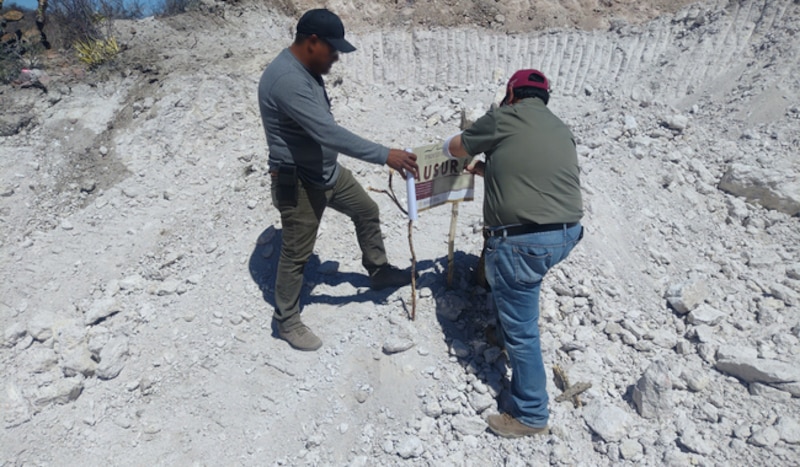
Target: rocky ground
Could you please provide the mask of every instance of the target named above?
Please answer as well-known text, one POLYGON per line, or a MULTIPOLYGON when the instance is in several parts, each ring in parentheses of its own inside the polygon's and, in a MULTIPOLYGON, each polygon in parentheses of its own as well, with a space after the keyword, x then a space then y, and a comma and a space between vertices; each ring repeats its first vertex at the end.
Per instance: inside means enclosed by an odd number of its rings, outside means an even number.
MULTIPOLYGON (((43 85, 0 87, 0 301, 2 394, 1 465, 544 465, 743 465, 797 465, 800 461, 800 170, 800 72, 800 4, 794 0, 698 3, 648 21, 613 22, 609 28, 506 31, 458 23, 389 22, 392 28, 375 28, 368 10, 347 35, 360 49, 337 64, 327 81, 337 120, 357 133, 391 146, 417 146, 438 141, 457 130, 462 110, 472 116, 486 109, 509 74, 519 67, 540 67, 553 81, 552 109, 571 125, 578 139, 588 234, 578 248, 545 279, 541 323, 545 366, 561 366, 572 383, 591 382, 580 406, 554 400, 561 391, 550 381, 552 435, 510 441, 488 434, 483 418, 505 405, 508 369, 504 355, 484 338, 485 328, 494 322, 485 291, 474 280, 481 244, 481 182, 476 201, 460 204, 454 287, 445 287, 449 207, 423 212, 413 230, 420 277, 415 322, 408 319, 411 289, 373 293, 361 268, 352 226, 338 213, 327 212, 307 274, 304 319, 326 343, 317 353, 298 353, 276 338, 270 324, 273 280, 281 234, 278 212, 270 204, 265 142, 256 104, 256 84, 265 65, 287 42, 295 18, 284 14, 305 5, 206 4, 203 13, 117 24, 119 38, 126 48, 117 67, 93 72, 51 67, 24 77, 43 85)), ((410 264, 406 219, 387 197, 377 193, 390 260, 403 267, 410 264)), ((387 188, 388 170, 342 157, 366 187, 387 188)), ((625 11, 623 2, 601 2, 625 11)), ((588 26, 573 16, 568 25, 588 26)))

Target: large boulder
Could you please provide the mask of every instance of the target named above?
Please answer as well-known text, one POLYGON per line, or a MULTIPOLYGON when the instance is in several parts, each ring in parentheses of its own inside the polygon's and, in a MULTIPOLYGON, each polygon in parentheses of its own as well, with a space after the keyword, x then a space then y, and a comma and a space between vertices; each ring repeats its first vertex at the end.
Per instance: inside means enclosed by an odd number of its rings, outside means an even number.
POLYGON ((741 164, 732 164, 723 176, 719 184, 720 189, 731 194, 745 198, 749 201, 759 204, 767 208, 776 210, 792 216, 800 214, 800 179, 796 173, 758 168, 741 164))

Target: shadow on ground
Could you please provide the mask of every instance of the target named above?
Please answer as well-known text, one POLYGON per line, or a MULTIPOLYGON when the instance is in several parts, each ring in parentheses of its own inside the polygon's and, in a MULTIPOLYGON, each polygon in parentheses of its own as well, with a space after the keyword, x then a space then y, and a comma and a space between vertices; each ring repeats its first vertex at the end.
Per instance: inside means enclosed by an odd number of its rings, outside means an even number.
MULTIPOLYGON (((395 293, 395 288, 376 291, 369 288, 369 279, 366 273, 339 272, 339 263, 335 261, 321 261, 317 254, 312 254, 304 270, 304 283, 300 298, 301 308, 314 303, 339 306, 351 303, 386 303, 389 296, 395 293), (352 294, 334 295, 314 292, 320 285, 335 287, 346 283, 352 287, 352 294)), ((256 241, 248 263, 250 275, 255 284, 259 286, 264 300, 270 307, 275 308, 275 279, 280 253, 282 230, 271 226, 261 233, 256 241)), ((434 261, 422 261, 417 264, 417 270, 424 271, 434 268, 434 261)), ((419 280, 428 280, 427 275, 436 275, 432 272, 422 273, 419 280)), ((273 336, 277 334, 273 325, 273 336)))
POLYGON ((466 373, 474 375, 476 380, 488 386, 497 397, 499 411, 506 411, 510 408, 506 389, 509 383, 506 378, 507 366, 507 358, 500 348, 487 335, 487 330, 496 326, 496 317, 487 291, 476 282, 479 259, 477 256, 456 251, 454 258, 454 280, 451 288, 446 288, 446 277, 447 261, 445 257, 435 261, 444 273, 437 275, 438 286, 430 288, 441 291, 435 297, 437 319, 450 349, 450 353, 464 369, 466 373))

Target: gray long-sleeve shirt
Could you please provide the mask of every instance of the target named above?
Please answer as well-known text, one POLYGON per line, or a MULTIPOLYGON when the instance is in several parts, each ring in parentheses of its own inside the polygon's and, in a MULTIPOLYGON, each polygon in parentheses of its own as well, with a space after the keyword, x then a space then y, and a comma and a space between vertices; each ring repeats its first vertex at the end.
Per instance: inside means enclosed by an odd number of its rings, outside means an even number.
POLYGON ((331 189, 339 177, 338 152, 372 163, 386 164, 389 148, 360 137, 337 124, 333 117, 322 77, 308 71, 287 48, 282 51, 267 67, 261 77, 258 90, 260 111, 269 149, 269 168, 274 171, 281 163, 295 164, 301 181, 316 188, 331 189))

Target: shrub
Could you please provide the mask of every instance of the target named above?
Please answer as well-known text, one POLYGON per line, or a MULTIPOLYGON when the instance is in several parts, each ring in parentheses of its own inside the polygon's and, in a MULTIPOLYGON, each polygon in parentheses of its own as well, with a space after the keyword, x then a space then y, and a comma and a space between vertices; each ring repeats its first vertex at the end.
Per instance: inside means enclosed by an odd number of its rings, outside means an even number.
POLYGON ((73 45, 77 56, 80 61, 87 64, 91 69, 113 60, 120 51, 119 45, 114 37, 104 39, 98 39, 82 41, 76 41, 73 45))
POLYGON ((73 49, 78 59, 92 68, 111 61, 118 55, 121 49, 114 35, 113 26, 113 19, 126 19, 142 17, 144 9, 140 0, 51 0, 52 9, 50 14, 49 24, 61 47, 73 49))

